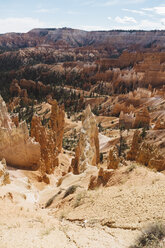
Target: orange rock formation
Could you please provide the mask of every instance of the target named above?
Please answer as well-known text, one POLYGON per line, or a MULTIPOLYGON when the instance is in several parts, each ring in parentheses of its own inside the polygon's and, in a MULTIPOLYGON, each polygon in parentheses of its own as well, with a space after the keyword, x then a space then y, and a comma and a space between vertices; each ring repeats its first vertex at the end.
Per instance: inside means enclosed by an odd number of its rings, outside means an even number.
POLYGON ((154 146, 150 144, 145 141, 142 142, 142 138, 140 135, 140 131, 136 130, 133 137, 132 144, 130 151, 127 154, 127 159, 130 160, 134 160, 139 163, 149 167, 150 168, 155 169, 158 171, 160 171, 165 170, 165 159, 164 155, 160 153, 158 149, 154 146))
POLYGON ((40 167, 41 173, 44 177, 45 173, 49 174, 53 173, 56 166, 58 166, 58 160, 57 156, 58 154, 56 146, 56 133, 54 132, 50 129, 46 129, 41 123, 40 117, 36 116, 33 116, 31 124, 31 136, 36 138, 34 139, 40 144, 41 148, 41 152, 40 167))
POLYGON ((97 176, 92 175, 90 178, 90 183, 89 181, 88 189, 92 190, 102 185, 105 186, 106 186, 107 183, 114 173, 114 171, 110 169, 106 169, 100 168, 98 172, 97 176))
POLYGON ((120 161, 118 156, 118 152, 117 152, 116 148, 112 148, 114 149, 111 149, 109 153, 108 164, 107 169, 117 169, 120 161))
POLYGON ((148 128, 150 124, 150 116, 147 108, 144 108, 142 109, 136 113, 134 124, 133 123, 134 128, 144 127, 148 128))
POLYGON ((158 119, 155 124, 154 129, 155 130, 160 130, 165 129, 165 120, 161 119, 158 119))
POLYGON ((51 102, 52 106, 52 110, 50 120, 50 127, 49 129, 43 126, 42 126, 41 122, 40 117, 36 116, 37 115, 33 116, 31 124, 31 135, 33 138, 34 136, 36 141, 40 143, 41 148, 41 152, 40 167, 42 175, 45 176, 45 173, 50 174, 54 172, 55 167, 59 166, 58 165, 58 154, 61 152, 62 148, 62 144, 64 129, 64 121, 65 113, 63 109, 59 107, 56 101, 55 100, 51 102))
POLYGON ((140 135, 140 131, 136 130, 134 133, 133 139, 132 142, 131 148, 127 154, 127 160, 136 160, 137 153, 139 149, 141 141, 142 141, 142 139, 140 135))
POLYGON ((62 144, 64 131, 65 117, 64 107, 59 107, 56 100, 52 100, 54 101, 51 101, 52 107, 50 119, 50 123, 49 123, 51 128, 56 134, 56 145, 58 149, 58 152, 61 152, 62 148, 62 144))

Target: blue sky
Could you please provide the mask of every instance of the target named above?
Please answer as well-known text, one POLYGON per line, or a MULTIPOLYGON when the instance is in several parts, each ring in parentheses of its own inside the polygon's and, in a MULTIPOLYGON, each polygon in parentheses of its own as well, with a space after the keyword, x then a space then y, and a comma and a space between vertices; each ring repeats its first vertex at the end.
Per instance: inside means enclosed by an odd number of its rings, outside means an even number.
POLYGON ((0 0, 0 33, 13 32, 26 32, 34 28, 38 28, 51 27, 51 28, 66 27, 76 28, 86 30, 101 30, 124 29, 142 29, 146 30, 157 29, 165 29, 165 0, 25 0, 0 0))

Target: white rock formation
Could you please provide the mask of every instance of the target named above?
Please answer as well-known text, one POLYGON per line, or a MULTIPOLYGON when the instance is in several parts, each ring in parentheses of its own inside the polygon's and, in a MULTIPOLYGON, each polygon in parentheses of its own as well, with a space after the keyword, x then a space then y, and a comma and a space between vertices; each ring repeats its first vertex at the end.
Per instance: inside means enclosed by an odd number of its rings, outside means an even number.
POLYGON ((23 169, 37 169, 38 165, 38 162, 40 158, 40 147, 39 143, 35 142, 34 139, 30 138, 27 126, 25 122, 20 123, 19 127, 16 127, 12 121, 7 111, 6 105, 1 96, 0 99, 0 160, 4 158, 5 158, 7 165, 9 165, 17 167, 23 169))
POLYGON ((91 111, 90 105, 89 104, 87 108, 83 111, 82 120, 82 128, 81 130, 79 142, 77 148, 76 147, 75 157, 72 161, 72 166, 74 174, 78 174, 84 172, 88 167, 92 165, 95 166, 99 163, 99 145, 98 130, 96 120, 94 115, 91 111))

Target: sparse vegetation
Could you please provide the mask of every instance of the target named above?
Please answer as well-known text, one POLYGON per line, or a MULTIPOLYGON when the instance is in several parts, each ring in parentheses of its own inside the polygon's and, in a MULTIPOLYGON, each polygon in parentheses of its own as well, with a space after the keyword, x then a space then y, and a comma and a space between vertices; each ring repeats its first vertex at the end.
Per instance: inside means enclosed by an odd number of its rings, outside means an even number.
POLYGON ((157 222, 157 223, 150 224, 146 229, 142 230, 142 234, 141 235, 138 239, 135 245, 134 245, 129 248, 163 248, 165 244, 165 242, 162 242, 165 237, 165 224, 161 222, 157 222))
POLYGON ((73 205, 74 207, 75 208, 83 204, 83 200, 86 196, 86 191, 83 191, 77 194, 73 205))
POLYGON ((51 232, 52 231, 56 228, 54 227, 48 227, 50 228, 46 228, 41 234, 42 237, 50 234, 51 232))
POLYGON ((145 138, 147 134, 145 126, 142 130, 141 134, 139 135, 144 139, 145 138))
POLYGON ((72 194, 76 191, 77 187, 80 187, 76 185, 73 185, 71 186, 66 190, 64 194, 63 199, 70 195, 71 194, 72 194))
POLYGON ((130 164, 126 170, 127 174, 128 173, 132 171, 136 168, 138 167, 134 164, 131 164, 131 166, 130 164))

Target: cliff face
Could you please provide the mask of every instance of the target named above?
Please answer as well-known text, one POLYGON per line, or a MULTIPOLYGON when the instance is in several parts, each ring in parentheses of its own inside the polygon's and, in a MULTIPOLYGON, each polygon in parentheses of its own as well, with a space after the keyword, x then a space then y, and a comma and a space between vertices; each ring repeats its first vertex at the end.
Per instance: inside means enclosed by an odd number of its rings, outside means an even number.
POLYGON ((5 159, 7 164, 13 166, 18 167, 24 169, 33 169, 33 170, 38 168, 38 164, 40 157, 40 145, 31 138, 29 137, 29 133, 25 122, 20 123, 19 127, 16 127, 14 123, 12 122, 10 117, 7 111, 6 105, 1 96, 0 98, 0 159, 6 158, 5 159))
POLYGON ((143 48, 152 47, 153 40, 155 47, 159 45, 160 46, 164 44, 165 31, 159 31, 156 32, 152 31, 136 31, 132 32, 126 31, 92 31, 90 32, 68 28, 61 28, 59 29, 34 29, 27 33, 23 34, 10 33, 1 35, 0 40, 0 46, 10 49, 11 48, 15 48, 31 47, 48 44, 51 46, 62 47, 68 48, 69 47, 77 47, 82 46, 97 45, 99 46, 106 43, 110 43, 110 46, 124 48, 132 47, 133 50, 137 47, 143 48))
POLYGON ((75 152, 75 157, 76 158, 72 159, 72 163, 71 166, 74 174, 78 174, 83 172, 84 171, 90 166, 96 166, 99 162, 99 147, 98 130, 95 117, 91 111, 90 106, 89 104, 88 106, 85 110, 82 115, 82 128, 81 130, 79 142, 75 152))

